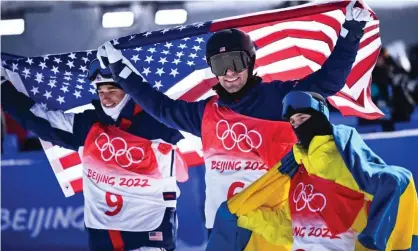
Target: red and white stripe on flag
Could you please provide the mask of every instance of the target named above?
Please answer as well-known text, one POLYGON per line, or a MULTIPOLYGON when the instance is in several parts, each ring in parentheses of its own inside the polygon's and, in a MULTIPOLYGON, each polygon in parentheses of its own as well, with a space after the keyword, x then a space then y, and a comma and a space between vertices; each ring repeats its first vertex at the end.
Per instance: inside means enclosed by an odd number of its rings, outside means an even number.
MULTIPOLYGON (((287 81, 286 80, 300 79, 318 70, 333 50, 345 19, 345 11, 349 1, 336 1, 328 3, 320 4, 310 4, 277 10, 267 11, 212 21, 211 31, 216 31, 228 28, 238 28, 248 33, 257 45, 256 73, 266 81, 277 80, 287 81)), ((372 14, 374 20, 367 23, 352 70, 348 77, 344 88, 334 96, 328 98, 329 102, 335 107, 340 110, 343 115, 352 115, 368 119, 376 119, 385 115, 372 103, 370 89, 371 75, 381 48, 381 43, 379 31, 379 22, 368 6, 362 3, 372 14)), ((199 100, 215 93, 210 88, 218 82, 211 73, 209 67, 195 72, 181 81, 166 92, 173 97, 190 101, 199 100), (193 81, 197 78, 204 76, 203 81, 193 81)))
MULTIPOLYGON (((79 192, 83 192, 82 173, 83 165, 79 153, 75 151, 66 149, 42 140, 40 140, 46 155, 61 188, 65 196, 69 197, 79 192)), ((189 168, 203 164, 202 154, 197 152, 186 149, 183 153, 181 147, 176 151, 181 157, 181 161, 185 161, 189 168)), ((185 182, 188 178, 187 170, 177 169, 178 174, 180 182, 185 182)), ((180 168, 185 165, 175 165, 180 168)), ((82 152, 81 148, 80 152, 82 152)))
MULTIPOLYGON (((79 153, 83 151, 81 148, 79 152, 76 151, 70 150, 40 139, 43 149, 65 197, 69 197, 75 194, 83 191, 82 173, 83 166, 79 153)), ((177 158, 176 161, 185 162, 189 168, 203 164, 203 154, 201 150, 196 151, 195 149, 201 149, 200 139, 188 133, 182 132, 188 140, 183 140, 179 142, 178 147, 176 151, 181 158, 177 158)), ((10 71, 6 69, 7 75, 17 90, 28 96, 28 93, 24 86, 20 77, 17 73, 10 71)), ((176 170, 179 177, 178 182, 186 182, 188 178, 188 172, 181 167, 185 166, 178 164, 179 169, 176 170)), ((86 105, 71 110, 75 112, 80 112, 87 109, 91 109, 90 105, 86 105)))
POLYGON ((82 166, 81 159, 78 152, 66 149, 40 139, 42 146, 55 175, 60 186, 65 196, 69 197, 83 190, 82 177, 82 166))
MULTIPOLYGON (((213 32, 227 28, 238 28, 248 33, 257 45, 257 58, 255 71, 265 80, 284 80, 300 79, 319 69, 334 49, 341 27, 345 19, 345 8, 350 1, 337 1, 332 3, 312 4, 256 13, 212 21, 211 32, 213 32)), ((343 89, 338 93, 328 99, 332 105, 341 111, 343 115, 353 115, 374 120, 384 115, 373 103, 370 92, 371 74, 376 62, 381 46, 379 30, 379 22, 374 14, 375 20, 370 22, 366 26, 364 35, 361 40, 357 56, 351 72, 343 89)), ((82 166, 79 153, 56 146, 46 142, 42 142, 46 154, 59 183, 66 197, 82 191, 82 166)), ((211 88, 217 81, 208 68, 194 72, 169 89, 165 94, 174 99, 181 99, 191 101, 199 100, 214 94, 211 88)), ((179 148, 185 160, 189 167, 204 164, 201 152, 192 149, 201 149, 200 138, 184 133, 191 144, 179 148)), ((15 84, 20 81, 11 81, 15 84)))

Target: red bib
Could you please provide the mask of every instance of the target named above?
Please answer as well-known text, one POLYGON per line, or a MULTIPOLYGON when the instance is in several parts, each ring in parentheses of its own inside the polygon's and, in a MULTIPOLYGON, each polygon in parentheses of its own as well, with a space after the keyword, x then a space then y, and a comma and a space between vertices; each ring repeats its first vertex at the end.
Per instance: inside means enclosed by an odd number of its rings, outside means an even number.
MULTIPOLYGON (((100 164, 105 168, 112 169, 117 173, 119 169, 121 172, 128 171, 145 175, 151 175, 158 174, 158 165, 151 141, 131 134, 121 130, 113 126, 106 126, 96 123, 91 129, 86 139, 84 148, 83 155, 91 160, 100 164)), ((166 154, 172 149, 171 145, 163 143, 160 143, 158 149, 161 153, 166 154)))
POLYGON ((353 224, 357 216, 365 202, 364 194, 352 190, 336 183, 314 175, 309 175, 302 165, 300 171, 292 178, 289 196, 289 201, 292 218, 292 220, 299 222, 305 226, 309 226, 310 222, 323 222, 332 234, 336 235, 348 231, 353 224))
POLYGON ((202 125, 202 141, 205 157, 210 157, 214 155, 231 155, 245 159, 260 159, 270 167, 280 161, 285 154, 290 151, 292 146, 298 141, 291 127, 290 123, 286 122, 274 121, 259 119, 239 114, 227 108, 218 106, 216 96, 206 104, 202 125))

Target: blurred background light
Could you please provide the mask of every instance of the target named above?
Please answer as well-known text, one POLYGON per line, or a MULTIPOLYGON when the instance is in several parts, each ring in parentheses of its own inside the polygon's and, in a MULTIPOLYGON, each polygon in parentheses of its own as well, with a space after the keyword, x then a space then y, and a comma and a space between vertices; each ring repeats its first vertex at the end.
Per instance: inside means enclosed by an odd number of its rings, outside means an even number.
POLYGON ((164 10, 158 10, 155 14, 155 23, 158 25, 165 25, 184 24, 187 20, 187 11, 183 9, 168 9, 164 10))
POLYGON ((6 20, 0 20, 0 35, 19 35, 23 33, 25 29, 25 23, 24 19, 10 19, 6 20))
POLYGON ((111 28, 128 27, 132 26, 134 22, 134 13, 130 11, 125 11, 121 12, 108 12, 103 14, 102 21, 102 26, 105 28, 111 28))

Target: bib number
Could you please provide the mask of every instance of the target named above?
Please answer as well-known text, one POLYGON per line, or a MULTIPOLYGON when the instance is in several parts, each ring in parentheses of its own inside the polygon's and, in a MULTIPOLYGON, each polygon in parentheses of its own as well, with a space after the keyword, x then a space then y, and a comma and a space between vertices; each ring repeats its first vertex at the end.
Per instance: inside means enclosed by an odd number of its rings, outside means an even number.
POLYGON ((236 182, 235 182, 231 184, 228 190, 227 198, 228 200, 232 197, 237 193, 240 191, 236 191, 238 192, 235 191, 239 188, 241 188, 241 191, 243 187, 244 189, 245 184, 242 182, 238 182, 240 181, 236 182))
POLYGON ((115 194, 107 192, 106 193, 105 197, 107 205, 111 208, 115 208, 114 209, 110 211, 106 211, 105 214, 108 216, 114 216, 119 213, 122 209, 123 205, 123 197, 120 195, 115 194))

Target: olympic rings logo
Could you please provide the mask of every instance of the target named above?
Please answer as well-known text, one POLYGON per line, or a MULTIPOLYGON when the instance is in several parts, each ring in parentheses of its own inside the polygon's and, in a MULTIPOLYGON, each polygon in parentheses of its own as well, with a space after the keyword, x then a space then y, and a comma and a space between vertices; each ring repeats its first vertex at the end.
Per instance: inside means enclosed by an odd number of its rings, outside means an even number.
POLYGON ((321 193, 314 193, 314 189, 313 185, 309 184, 305 186, 301 181, 296 187, 293 194, 293 202, 295 203, 296 207, 296 211, 301 211, 307 207, 312 212, 320 212, 325 208, 327 201, 326 202, 326 197, 321 193), (310 202, 316 197, 317 198, 316 202, 323 201, 320 203, 315 203, 313 207, 310 202), (302 203, 298 202, 302 201, 302 203), (323 204, 320 206, 318 205, 323 204))
POLYGON ((216 134, 217 138, 221 140, 223 145, 225 149, 230 150, 236 146, 243 152, 249 152, 254 149, 258 149, 262 143, 262 138, 260 133, 254 130, 248 130, 244 124, 240 122, 234 123, 231 128, 229 124, 226 120, 220 120, 216 126, 216 134), (226 129, 221 135, 219 131, 219 126, 223 124, 226 124, 226 129), (234 129, 239 128, 239 127, 243 128, 243 133, 237 134, 234 129), (228 138, 232 140, 233 144, 229 143, 229 145, 225 142, 228 138), (244 143, 245 141, 246 145, 244 143))
MULTIPOLYGON (((124 139, 120 137, 116 137, 112 139, 105 133, 103 132, 96 138, 95 143, 98 149, 101 153, 102 159, 107 162, 114 158, 117 164, 124 168, 131 166, 133 164, 137 164, 141 162, 145 156, 144 152, 142 148, 133 146, 129 148, 128 147, 127 143, 124 139), (141 153, 141 158, 136 160, 135 161, 131 152, 136 150, 141 153), (119 142, 117 141, 122 142, 123 146, 121 149, 117 150, 113 143, 119 142), (128 164, 122 164, 119 159, 123 156, 129 161, 128 164), (99 144, 99 140, 102 136, 107 141, 100 146, 99 144), (105 152, 109 152, 109 156, 105 156, 105 152)), ((138 156, 138 154, 135 155, 138 156)))

